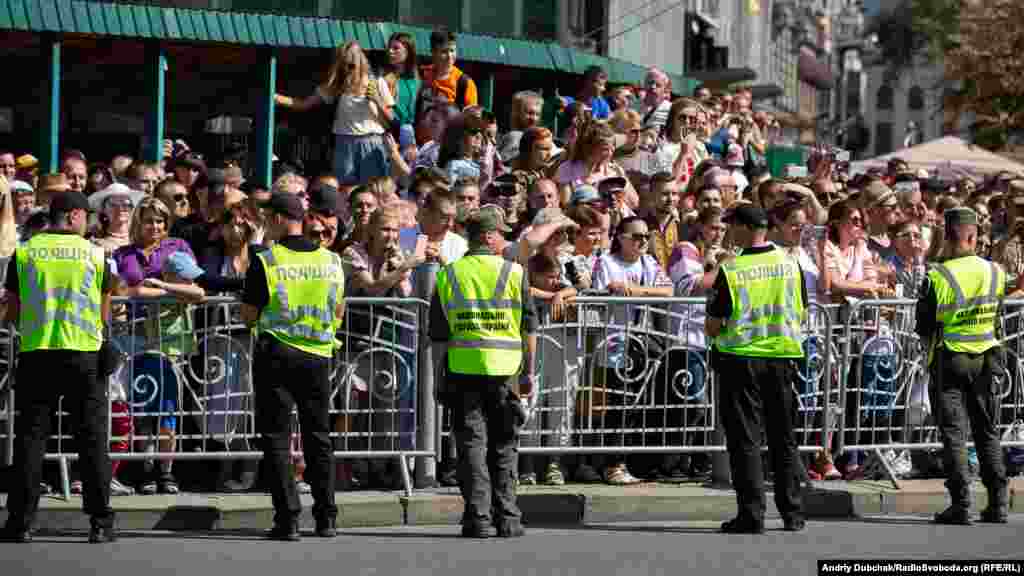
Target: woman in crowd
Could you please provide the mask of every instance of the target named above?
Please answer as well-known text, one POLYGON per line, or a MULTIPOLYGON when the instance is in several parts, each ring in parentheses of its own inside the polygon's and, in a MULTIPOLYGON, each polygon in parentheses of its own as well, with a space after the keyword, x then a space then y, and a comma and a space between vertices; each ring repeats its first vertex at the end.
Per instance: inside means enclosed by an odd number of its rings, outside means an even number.
POLYGON ((382 78, 371 78, 368 60, 358 43, 350 41, 338 47, 326 81, 312 95, 300 100, 281 95, 275 95, 275 101, 278 105, 300 111, 312 110, 322 104, 337 104, 333 130, 335 137, 334 172, 341 185, 355 185, 365 183, 370 177, 391 175, 390 155, 384 136, 392 122, 394 102, 386 80, 382 78))
POLYGON ((877 268, 877 256, 868 250, 862 214, 858 207, 847 201, 834 204, 830 209, 827 237, 824 248, 824 284, 826 291, 831 293, 834 302, 843 303, 847 297, 863 298, 868 297, 876 297, 884 291, 884 285, 878 281, 877 268))
POLYGON ((112 256, 115 250, 131 243, 130 236, 130 230, 133 205, 131 196, 127 194, 112 194, 103 200, 99 220, 99 225, 94 235, 90 238, 93 243, 103 248, 108 257, 112 256))
MULTIPOLYGON (((408 297, 412 295, 411 273, 424 259, 424 253, 403 254, 399 242, 401 212, 397 205, 390 204, 378 208, 369 219, 366 241, 350 244, 341 256, 350 272, 348 295, 354 297, 408 297)), ((408 438, 415 426, 405 421, 412 412, 408 389, 413 375, 408 371, 414 359, 411 355, 402 357, 410 364, 404 366, 388 354, 378 354, 371 360, 377 368, 398 376, 397 389, 388 394, 379 394, 374 390, 364 389, 356 391, 356 400, 365 408, 373 411, 368 428, 374 432, 371 449, 381 450, 396 449, 400 445, 382 435, 397 431, 402 435, 402 445, 409 445, 408 438), (392 413, 397 407, 399 414, 392 413)), ((406 343, 407 334, 395 322, 396 311, 388 306, 350 306, 347 315, 347 331, 354 335, 365 336, 371 335, 397 343, 406 343)), ((401 473, 393 468, 394 460, 373 460, 370 464, 370 482, 382 488, 393 489, 401 485, 401 473)), ((375 386, 375 379, 360 372, 367 387, 375 386)), ((344 415, 337 424, 344 428, 350 427, 350 418, 344 415)), ((360 342, 352 341, 347 346, 359 346, 360 342)), ((346 470, 342 473, 347 477, 352 473, 346 470)))
POLYGON ((464 113, 457 115, 450 119, 445 130, 438 155, 437 166, 446 172, 450 182, 454 182, 462 178, 475 178, 479 180, 481 176, 481 167, 476 159, 482 151, 484 145, 483 134, 485 127, 482 118, 473 114, 464 113))
MULTIPOLYGON (((177 238, 169 238, 167 234, 170 212, 162 201, 155 198, 144 198, 132 214, 130 230, 131 243, 116 250, 112 256, 122 284, 118 291, 122 295, 137 298, 157 298, 175 294, 167 288, 147 282, 145 280, 161 280, 166 262, 171 255, 181 252, 195 260, 187 243, 177 238)), ((177 410, 177 390, 166 382, 158 382, 158 401, 153 406, 160 416, 149 415, 136 418, 135 427, 137 433, 148 434, 142 441, 147 452, 154 451, 154 434, 159 436, 158 446, 161 452, 174 452, 177 418, 173 413, 177 410)), ((146 476, 140 488, 142 494, 152 494, 158 492, 177 494, 178 487, 172 472, 172 459, 164 459, 159 462, 159 474, 154 478, 154 463, 146 460, 144 468, 146 476)), ((161 330, 159 348, 167 341, 172 340, 181 345, 178 354, 190 351, 188 326, 178 326, 184 330, 161 330)), ((152 311, 134 307, 136 316, 152 311)), ((128 336, 137 338, 140 331, 133 329, 128 336)), ((147 340, 152 336, 146 333, 147 340)))
MULTIPOLYGON (((409 34, 403 32, 393 33, 388 42, 388 63, 387 70, 383 77, 388 86, 389 93, 394 97, 393 122, 395 126, 413 125, 415 121, 415 113, 416 99, 420 90, 421 84, 416 63, 416 44, 414 38, 409 34)), ((397 135, 397 129, 393 133, 397 135)))
POLYGON ((378 206, 385 206, 391 204, 398 204, 401 217, 400 222, 403 228, 416 226, 416 218, 417 206, 415 202, 401 199, 398 193, 397 187, 394 179, 387 177, 376 177, 370 179, 366 186, 376 197, 378 206))
POLYGON ((527 174, 534 180, 546 177, 551 163, 551 156, 555 146, 552 133, 548 129, 541 126, 534 126, 523 131, 519 146, 519 155, 510 162, 510 168, 514 171, 521 171, 527 174))
POLYGON ((659 170, 667 170, 672 172, 674 177, 681 183, 685 183, 690 180, 697 166, 704 158, 699 155, 698 150, 699 108, 696 103, 689 99, 681 98, 673 102, 664 129, 664 139, 655 154, 655 161, 659 170))
MULTIPOLYGON (((626 177, 625 171, 612 160, 615 148, 615 134, 607 123, 593 121, 579 138, 574 147, 570 160, 560 165, 555 176, 556 181, 560 187, 562 205, 567 205, 575 188, 584 183, 597 186, 605 179, 615 177, 626 177)), ((626 205, 632 210, 636 210, 639 204, 638 192, 627 181, 625 192, 626 205)))
POLYGON ((354 189, 349 197, 349 209, 352 216, 352 225, 350 234, 343 239, 339 236, 332 251, 343 254, 346 248, 353 244, 366 244, 370 237, 370 219, 379 206, 376 195, 367 187, 361 186, 354 189))
MULTIPOLYGON (((610 252, 599 259, 596 265, 593 280, 593 287, 598 290, 606 290, 617 296, 638 297, 672 297, 672 283, 655 258, 647 253, 650 235, 646 224, 642 218, 634 216, 623 219, 616 228, 610 252)), ((608 429, 629 428, 628 406, 630 402, 626 397, 636 393, 636 383, 623 380, 633 363, 627 360, 628 352, 624 333, 609 334, 604 344, 604 352, 598 351, 597 364, 603 366, 607 398, 602 427, 608 429)), ((624 454, 610 456, 605 468, 604 481, 614 485, 634 484, 640 481, 627 470, 624 454)), ((645 322, 645 311, 629 306, 614 308, 610 321, 612 325, 621 327, 645 322)), ((622 442, 624 434, 617 432, 603 435, 606 445, 622 442)), ((647 364, 645 357, 640 364, 647 364)))

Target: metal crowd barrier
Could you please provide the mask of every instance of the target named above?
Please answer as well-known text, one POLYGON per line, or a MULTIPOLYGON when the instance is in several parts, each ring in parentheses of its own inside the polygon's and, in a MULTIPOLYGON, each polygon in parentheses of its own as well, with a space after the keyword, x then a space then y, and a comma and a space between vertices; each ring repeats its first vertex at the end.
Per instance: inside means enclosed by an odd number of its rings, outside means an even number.
MULTIPOLYGON (((717 380, 703 333, 705 299, 685 298, 630 298, 586 296, 577 298, 557 320, 545 309, 539 337, 540 382, 529 419, 522 432, 520 452, 527 455, 600 454, 681 455, 725 452, 720 423, 729 416, 717 410, 717 380)), ((111 459, 147 462, 146 466, 167 466, 163 462, 193 460, 251 460, 261 458, 255 421, 252 382, 255 335, 240 321, 238 301, 216 296, 196 305, 169 300, 116 300, 109 338, 122 361, 110 380, 111 459)), ((797 398, 799 450, 806 452, 872 452, 939 448, 928 397, 927 350, 913 331, 914 300, 871 300, 840 306, 810 304, 806 327, 805 360, 797 363, 792 385, 797 398)), ((444 415, 433 394, 433 364, 427 336, 428 301, 424 298, 348 298, 345 323, 337 335, 339 346, 331 365, 331 436, 337 458, 390 462, 406 491, 433 483, 436 459, 452 450, 444 415), (409 474, 409 459, 415 458, 415 483, 409 474)), ((999 425, 1007 448, 1024 448, 1024 301, 1006 301, 1000 320, 1007 356, 1006 370, 999 380, 1001 404, 999 425)), ((13 455, 16 333, 0 329, 0 449, 8 466, 13 455)), ((53 425, 47 458, 61 463, 63 491, 68 493, 69 463, 78 457, 62 406, 53 425)), ((298 420, 294 417, 293 458, 301 458, 298 420)), ((899 475, 886 465, 891 478, 899 475)), ((423 295, 432 289, 423 282, 423 295)))

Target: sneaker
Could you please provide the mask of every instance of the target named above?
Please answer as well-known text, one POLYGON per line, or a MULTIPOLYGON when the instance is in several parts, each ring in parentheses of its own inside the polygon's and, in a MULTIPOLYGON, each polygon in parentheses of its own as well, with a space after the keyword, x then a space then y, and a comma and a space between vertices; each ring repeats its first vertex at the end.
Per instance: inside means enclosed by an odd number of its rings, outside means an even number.
POLYGON ((537 485, 537 475, 534 473, 528 473, 519 475, 519 485, 537 485))
POLYGON ((842 478, 842 474, 837 470, 831 458, 824 452, 819 452, 815 465, 815 469, 822 479, 827 480, 837 480, 842 478))
POLYGON ((40 494, 43 495, 48 495, 52 493, 52 489, 50 485, 44 482, 40 482, 40 494))
POLYGON ((110 494, 112 497, 123 496, 130 496, 134 494, 134 490, 130 487, 126 486, 115 478, 112 478, 110 484, 110 494))
POLYGON ((953 505, 944 511, 935 515, 933 521, 935 524, 950 525, 957 525, 966 526, 971 524, 967 508, 957 506, 953 505))
POLYGON ((607 468, 605 477, 608 484, 613 485, 633 485, 641 482, 641 480, 630 474, 625 464, 619 464, 619 465, 607 468))
POLYGON ((157 492, 157 483, 153 479, 142 484, 139 489, 139 493, 143 495, 155 495, 157 492))
POLYGON ((545 477, 545 484, 556 486, 560 486, 565 484, 565 480, 563 474, 559 465, 555 463, 552 463, 548 465, 545 477))
POLYGON ((74 495, 81 495, 83 491, 83 482, 80 480, 75 480, 70 483, 70 493, 74 495))
POLYGON ((307 495, 311 493, 311 486, 307 482, 303 481, 296 481, 296 489, 299 494, 307 495))
POLYGON ((267 535, 269 539, 281 541, 287 541, 296 542, 301 540, 297 521, 292 521, 280 524, 276 523, 274 525, 267 535))
POLYGON ((114 524, 113 519, 101 520, 92 520, 88 539, 89 543, 95 544, 113 542, 117 541, 117 533, 114 524))

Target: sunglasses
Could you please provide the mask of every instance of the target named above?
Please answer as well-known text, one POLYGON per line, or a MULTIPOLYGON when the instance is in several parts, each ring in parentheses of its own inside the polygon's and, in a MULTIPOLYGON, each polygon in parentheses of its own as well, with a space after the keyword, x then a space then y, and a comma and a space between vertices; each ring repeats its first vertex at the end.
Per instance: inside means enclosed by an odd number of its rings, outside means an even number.
POLYGON ((914 232, 908 232, 897 235, 897 238, 908 238, 914 240, 920 240, 924 237, 920 233, 914 232))
POLYGON ((505 186, 495 185, 495 191, 498 196, 507 197, 513 197, 517 195, 518 191, 516 186, 505 186))
POLYGON ((311 229, 309 232, 311 235, 322 239, 329 239, 331 236, 331 231, 325 228, 320 228, 318 229, 311 229))
POLYGON ((187 194, 176 194, 172 196, 172 198, 175 202, 179 204, 183 204, 187 203, 187 198, 188 198, 187 194))
POLYGON ((623 234, 623 236, 632 240, 637 243, 644 244, 649 241, 649 237, 647 233, 635 233, 633 234, 623 234))
POLYGON ((114 209, 118 209, 131 210, 133 207, 132 203, 130 201, 126 202, 109 202, 109 206, 114 209))

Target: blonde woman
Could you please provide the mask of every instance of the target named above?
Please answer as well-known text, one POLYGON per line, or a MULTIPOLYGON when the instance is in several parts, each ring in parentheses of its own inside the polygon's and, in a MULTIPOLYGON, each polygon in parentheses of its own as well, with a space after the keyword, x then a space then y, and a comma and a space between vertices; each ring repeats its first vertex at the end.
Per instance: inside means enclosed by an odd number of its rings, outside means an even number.
MULTIPOLYGON (((559 166, 555 178, 560 187, 561 205, 568 205, 573 191, 582 184, 589 184, 596 187, 605 179, 616 177, 627 178, 623 168, 613 161, 615 146, 615 133, 606 122, 594 121, 585 127, 584 131, 576 141, 572 155, 568 161, 559 166)), ((633 210, 638 208, 639 198, 635 189, 627 182, 625 193, 626 204, 633 210)))
POLYGON ((357 42, 347 42, 336 49, 334 61, 329 69, 327 81, 319 86, 313 94, 301 100, 278 94, 274 99, 278 105, 298 111, 306 111, 324 104, 337 104, 333 129, 335 136, 334 171, 341 185, 359 185, 376 176, 386 176, 391 174, 390 144, 387 129, 392 122, 394 101, 385 78, 371 78, 368 60, 357 42))

